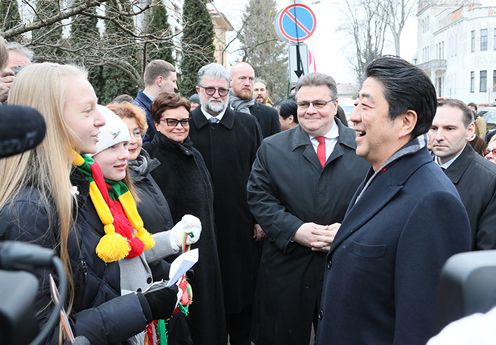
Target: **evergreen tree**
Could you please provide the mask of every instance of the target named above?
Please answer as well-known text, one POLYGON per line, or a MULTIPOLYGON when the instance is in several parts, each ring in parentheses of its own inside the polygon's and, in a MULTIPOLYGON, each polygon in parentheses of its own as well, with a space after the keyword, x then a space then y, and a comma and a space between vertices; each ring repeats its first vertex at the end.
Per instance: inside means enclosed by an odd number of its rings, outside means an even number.
MULTIPOLYGON (((62 44, 62 26, 61 22, 56 22, 56 23, 33 30, 31 45, 38 61, 49 61, 56 62, 63 61, 62 49, 56 48, 62 44)), ((37 0, 36 5, 36 20, 42 20, 57 15, 60 11, 59 1, 49 0, 37 0)))
MULTIPOLYGON (((5 31, 13 28, 21 24, 21 21, 18 6, 17 0, 0 0, 0 18, 2 18, 1 26, 0 31, 5 31)), ((22 39, 22 36, 14 36, 9 38, 9 41, 16 41, 21 43, 22 39)))
POLYGON ((108 54, 103 61, 101 75, 97 77, 100 82, 94 85, 99 100, 103 105, 109 102, 118 95, 125 93, 133 96, 137 93, 139 81, 135 78, 141 74, 137 73, 138 69, 137 52, 137 45, 133 35, 120 28, 122 27, 130 32, 134 32, 135 30, 132 14, 131 2, 124 0, 109 0, 106 5, 105 16, 114 19, 105 21, 105 28, 104 41, 113 43, 112 55, 108 54))
POLYGON ((250 64, 254 69, 257 77, 263 78, 268 84, 267 86, 273 99, 284 97, 287 93, 288 88, 287 75, 287 55, 284 43, 280 42, 277 38, 273 26, 273 19, 276 14, 276 5, 275 0, 250 0, 246 8, 243 18, 244 25, 240 35, 240 40, 244 54, 243 60, 250 64))
POLYGON ((182 43, 183 55, 181 63, 181 80, 179 84, 179 88, 182 94, 188 96, 194 93, 197 80, 197 72, 202 66, 215 61, 214 56, 215 48, 213 43, 214 35, 213 24, 204 0, 185 0, 183 7, 183 30, 182 43))
POLYGON ((175 64, 172 54, 173 44, 172 39, 165 39, 171 36, 170 27, 166 8, 161 0, 152 0, 151 7, 145 14, 144 23, 144 30, 146 34, 150 34, 156 36, 163 37, 163 41, 153 42, 148 42, 145 46, 146 50, 145 63, 155 59, 161 59, 171 63, 175 64))

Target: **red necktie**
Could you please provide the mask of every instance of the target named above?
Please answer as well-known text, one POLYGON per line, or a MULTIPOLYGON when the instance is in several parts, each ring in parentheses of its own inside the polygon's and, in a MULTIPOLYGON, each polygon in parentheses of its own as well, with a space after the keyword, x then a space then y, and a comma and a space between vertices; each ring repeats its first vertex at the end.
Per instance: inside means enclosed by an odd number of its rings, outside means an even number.
POLYGON ((319 142, 317 149, 317 156, 320 162, 322 167, 324 167, 326 162, 326 148, 325 137, 323 136, 318 136, 314 138, 319 142))

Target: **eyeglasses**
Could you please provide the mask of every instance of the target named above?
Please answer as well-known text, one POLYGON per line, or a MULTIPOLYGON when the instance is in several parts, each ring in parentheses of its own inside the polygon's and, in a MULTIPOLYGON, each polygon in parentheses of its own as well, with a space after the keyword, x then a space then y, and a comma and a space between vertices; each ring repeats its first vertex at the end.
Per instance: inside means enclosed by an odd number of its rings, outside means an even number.
POLYGON ((496 156, 496 148, 492 148, 494 149, 488 150, 489 149, 484 150, 483 154, 485 155, 483 156, 489 155, 487 154, 491 153, 491 155, 496 156))
POLYGON ((176 127, 179 123, 183 128, 188 127, 189 127, 189 118, 187 119, 182 119, 180 120, 172 118, 165 118, 160 120, 161 122, 165 121, 167 125, 168 126, 172 127, 176 127))
POLYGON ((308 109, 312 104, 315 109, 323 109, 328 103, 333 102, 337 99, 332 99, 327 101, 323 100, 319 100, 311 101, 312 102, 305 101, 297 102, 297 104, 298 108, 303 109, 308 109))
POLYGON ((228 93, 229 90, 225 88, 206 87, 204 86, 199 85, 199 87, 203 88, 208 96, 213 96, 216 92, 217 91, 220 97, 225 97, 228 93))

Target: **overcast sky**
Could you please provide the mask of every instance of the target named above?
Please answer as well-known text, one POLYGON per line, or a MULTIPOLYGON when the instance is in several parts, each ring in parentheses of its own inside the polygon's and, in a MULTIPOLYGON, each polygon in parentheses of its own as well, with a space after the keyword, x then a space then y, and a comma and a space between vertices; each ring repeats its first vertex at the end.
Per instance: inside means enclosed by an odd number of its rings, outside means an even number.
MULTIPOLYGON (((309 6, 316 15, 317 25, 312 37, 305 42, 309 47, 315 57, 317 71, 325 73, 334 77, 338 83, 354 82, 354 76, 349 60, 354 54, 353 40, 342 31, 337 30, 343 23, 344 14, 341 9, 345 0, 305 0, 301 2, 309 6)), ((215 0, 214 4, 218 10, 224 13, 236 30, 241 26, 241 18, 248 0, 215 0)), ((417 21, 414 15, 406 25, 402 35, 402 39, 401 56, 407 60, 412 61, 415 55, 417 42, 416 33, 417 21)), ((278 10, 293 3, 292 1, 282 0, 277 0, 278 10)), ((384 50, 384 54, 390 54, 394 53, 394 47, 391 40, 384 50)), ((238 57, 231 56, 229 62, 235 62, 238 57)))

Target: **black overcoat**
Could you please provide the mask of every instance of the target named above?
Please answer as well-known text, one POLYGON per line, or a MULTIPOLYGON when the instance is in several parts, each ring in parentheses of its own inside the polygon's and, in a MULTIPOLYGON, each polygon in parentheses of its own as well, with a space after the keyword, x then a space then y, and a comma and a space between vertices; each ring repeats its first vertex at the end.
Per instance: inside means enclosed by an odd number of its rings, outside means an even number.
POLYGON ((425 147, 418 151, 406 154, 381 169, 365 190, 366 180, 362 183, 354 197, 328 254, 319 323, 315 343, 321 345, 412 345, 425 344, 432 335, 436 293, 440 271, 447 259, 456 253, 470 250, 470 228, 468 218, 457 192, 453 185, 434 162, 425 147))
POLYGON ((251 168, 253 162, 262 137, 256 118, 248 114, 236 112, 228 108, 219 124, 209 124, 200 107, 191 112, 191 121, 190 136, 195 146, 201 153, 212 178, 214 190, 214 208, 217 233, 219 254, 224 290, 226 313, 239 313, 244 308, 252 304, 257 270, 259 259, 257 244, 253 237, 254 219, 248 208, 246 196, 246 185, 251 168))
POLYGON ((456 187, 467 211, 472 231, 473 249, 485 250, 492 249, 496 249, 496 165, 482 157, 474 151, 471 145, 467 144, 461 154, 445 171, 446 174, 456 187))
MULTIPOLYGON (((75 336, 85 336, 92 345, 107 345, 128 344, 128 338, 143 331, 148 323, 137 294, 121 295, 119 262, 105 263, 95 254, 95 249, 104 233, 102 224, 89 196, 89 184, 81 173, 74 169, 71 178, 72 184, 77 191, 78 208, 74 225, 69 237, 68 250, 71 261, 72 277, 74 283, 75 297, 69 317, 75 336)), ((11 240, 28 242, 52 249, 56 249, 60 243, 55 210, 48 213, 39 191, 34 188, 27 188, 20 191, 16 199, 3 207, 0 211, 0 241, 11 240)), ((46 322, 52 310, 48 274, 49 270, 37 271, 40 286, 35 304, 37 320, 42 324, 46 322)), ((45 344, 55 345, 59 344, 57 327, 45 344)))
POLYGON ((214 345, 226 343, 226 330, 221 277, 213 217, 213 192, 209 174, 201 155, 193 146, 189 138, 182 145, 170 140, 158 131, 151 143, 146 144, 145 147, 150 156, 158 159, 162 163, 151 172, 152 175, 168 202, 174 223, 179 222, 184 214, 192 214, 200 219, 202 226, 202 231, 199 241, 191 247, 199 249, 199 262, 193 267, 194 275, 191 281, 193 292, 193 303, 190 307, 189 322, 192 335, 195 345, 214 345))
POLYGON ((253 328, 253 339, 257 345, 269 345, 284 344, 305 345, 309 343, 312 322, 317 316, 325 266, 325 253, 313 251, 309 248, 291 241, 296 231, 303 223, 312 222, 322 225, 328 225, 342 221, 349 202, 366 173, 369 163, 355 155, 355 132, 336 121, 339 131, 339 139, 323 170, 308 135, 300 126, 265 139, 260 148, 248 182, 248 199, 251 211, 266 233, 268 238, 264 244, 258 277, 253 328))
POLYGON ((259 124, 262 134, 263 138, 265 138, 280 132, 281 130, 278 112, 274 108, 270 107, 256 101, 255 104, 249 108, 252 115, 255 116, 259 124))

